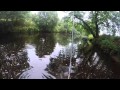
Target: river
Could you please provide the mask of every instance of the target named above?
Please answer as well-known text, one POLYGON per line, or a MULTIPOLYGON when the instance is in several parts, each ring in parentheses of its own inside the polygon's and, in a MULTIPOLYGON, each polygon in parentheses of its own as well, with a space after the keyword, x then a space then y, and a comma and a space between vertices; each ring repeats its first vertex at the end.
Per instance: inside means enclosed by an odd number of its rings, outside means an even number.
POLYGON ((79 35, 74 36, 73 47, 73 49, 71 49, 71 35, 69 34, 38 34, 40 33, 34 34, 20 34, 16 33, 18 34, 0 36, 0 79, 67 79, 68 77, 69 71, 69 67, 71 54, 71 50, 73 50, 72 61, 71 71, 70 76, 71 79, 119 79, 120 77, 120 64, 115 62, 109 57, 103 54, 97 49, 93 49, 88 52, 85 53, 84 50, 80 49, 82 41, 79 35))

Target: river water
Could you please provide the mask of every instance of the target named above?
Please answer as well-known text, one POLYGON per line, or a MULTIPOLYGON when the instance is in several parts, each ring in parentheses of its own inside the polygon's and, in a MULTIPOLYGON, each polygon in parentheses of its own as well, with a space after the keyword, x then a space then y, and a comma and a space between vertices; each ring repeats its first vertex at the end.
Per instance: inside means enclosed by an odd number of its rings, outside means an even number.
MULTIPOLYGON (((71 53, 71 35, 69 34, 20 34, 16 33, 18 34, 6 35, 1 35, 0 38, 0 79, 67 79, 68 77, 69 72, 69 68, 71 53)), ((84 51, 88 48, 81 49, 79 48, 83 45, 80 43, 82 43, 81 39, 79 35, 75 35, 77 36, 74 36, 73 48, 72 63, 70 77, 72 79, 119 79, 120 77, 120 64, 113 61, 110 57, 103 54, 97 49, 92 49, 87 52, 84 51)))

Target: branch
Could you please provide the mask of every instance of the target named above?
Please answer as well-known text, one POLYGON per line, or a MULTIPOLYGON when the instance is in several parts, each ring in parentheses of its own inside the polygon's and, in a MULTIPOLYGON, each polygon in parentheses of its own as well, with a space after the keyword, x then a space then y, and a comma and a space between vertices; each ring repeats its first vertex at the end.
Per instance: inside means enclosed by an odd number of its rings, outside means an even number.
POLYGON ((81 18, 76 15, 74 15, 75 17, 82 21, 82 22, 86 27, 87 30, 92 34, 94 38, 96 37, 93 31, 87 23, 81 18))

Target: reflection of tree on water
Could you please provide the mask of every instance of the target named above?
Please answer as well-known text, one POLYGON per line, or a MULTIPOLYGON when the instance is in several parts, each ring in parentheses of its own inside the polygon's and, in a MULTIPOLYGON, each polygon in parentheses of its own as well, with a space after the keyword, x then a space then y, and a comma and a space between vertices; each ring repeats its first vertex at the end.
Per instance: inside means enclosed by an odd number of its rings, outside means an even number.
MULTIPOLYGON (((52 58, 51 57, 50 62, 46 69, 48 72, 57 78, 62 79, 68 78, 68 74, 70 61, 70 57, 71 53, 70 54, 71 50, 71 47, 70 46, 66 46, 63 50, 61 50, 58 56, 56 57, 58 58, 52 58)), ((75 54, 77 53, 74 53, 73 57, 72 61, 72 70, 75 64, 75 57, 74 56, 77 56, 75 54)), ((72 72, 73 73, 74 73, 73 69, 72 72)))
POLYGON ((59 44, 64 46, 70 43, 71 37, 71 35, 69 34, 54 34, 54 37, 55 39, 59 44))
POLYGON ((7 36, 9 37, 3 40, 0 38, 2 41, 0 44, 0 78, 3 79, 3 78, 6 79, 11 79, 11 78, 15 79, 16 77, 16 80, 23 71, 23 69, 25 69, 29 67, 29 65, 27 61, 28 61, 27 54, 27 52, 25 51, 23 51, 24 45, 24 39, 22 38, 16 38, 12 36, 7 36))
MULTIPOLYGON (((111 68, 113 64, 113 62, 111 63, 106 61, 107 59, 104 57, 103 56, 105 55, 101 55, 101 54, 98 50, 92 49, 95 48, 96 47, 93 47, 93 48, 89 49, 83 48, 85 49, 87 50, 85 50, 81 49, 78 53, 74 53, 72 61, 72 65, 71 78, 74 79, 103 79, 116 78, 120 78, 120 72, 115 72, 115 68, 111 68), (74 56, 77 54, 77 57, 74 56)), ((60 51, 62 52, 60 52, 58 57, 56 58, 52 58, 51 57, 50 62, 46 69, 48 72, 57 78, 62 79, 67 79, 68 75, 68 71, 70 58, 70 48, 68 48, 68 46, 64 49, 60 51)), ((75 49, 74 52, 76 52, 75 49)), ((109 58, 108 60, 109 61, 109 58)), ((119 68, 120 70, 120 67, 119 68)))
MULTIPOLYGON (((71 47, 71 42, 70 44, 71 40, 71 35, 66 34, 69 36, 67 36, 63 34, 57 34, 53 37, 57 37, 55 38, 57 42, 61 45, 63 45, 63 49, 62 49, 57 57, 58 58, 52 58, 51 57, 50 62, 46 69, 48 72, 57 78, 62 78, 60 79, 68 78, 69 64, 70 64, 71 50, 72 50, 71 47)), ((73 47, 72 66, 71 74, 75 73, 74 72, 74 69, 73 71, 75 64, 75 60, 77 56, 77 50, 76 52, 77 48, 77 44, 78 43, 74 42, 73 47)), ((78 41, 77 38, 76 41, 78 41)))
POLYGON ((38 38, 39 33, 31 33, 33 34, 29 33, 27 33, 24 35, 26 42, 26 43, 30 43, 30 44, 34 45, 34 41, 35 43, 37 36, 38 38))
POLYGON ((84 57, 78 58, 78 63, 76 63, 76 69, 75 73, 72 77, 76 79, 103 79, 114 78, 113 73, 110 67, 108 67, 109 63, 106 63, 103 57, 99 55, 101 54, 99 53, 95 50, 92 48, 91 51, 84 53, 83 51, 83 53, 80 51, 83 56, 84 57))
POLYGON ((35 42, 36 46, 36 52, 39 57, 43 57, 44 55, 48 55, 53 52, 53 50, 55 46, 55 42, 54 38, 52 34, 39 34, 41 35, 37 35, 39 36, 37 37, 35 42))
MULTIPOLYGON (((71 34, 67 34, 67 33, 62 34, 56 33, 58 34, 54 34, 54 37, 57 42, 61 45, 63 46, 67 46, 71 41, 72 39, 72 35, 71 34)), ((79 36, 81 35, 74 35, 74 39, 73 42, 74 44, 78 44, 78 42, 79 42, 81 37, 79 36)))

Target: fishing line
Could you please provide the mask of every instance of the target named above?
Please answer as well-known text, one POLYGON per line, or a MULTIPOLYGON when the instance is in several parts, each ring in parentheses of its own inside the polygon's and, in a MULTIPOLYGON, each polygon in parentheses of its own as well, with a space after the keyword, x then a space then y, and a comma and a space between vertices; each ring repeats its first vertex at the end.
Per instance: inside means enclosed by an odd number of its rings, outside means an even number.
POLYGON ((74 11, 73 13, 73 22, 72 33, 72 37, 71 50, 71 54, 69 67, 68 78, 69 80, 70 78, 71 71, 72 61, 73 49, 73 38, 74 36, 73 35, 74 31, 73 33, 74 29, 74 11))

